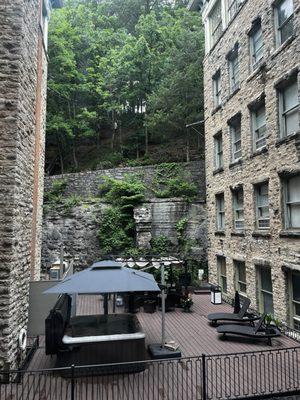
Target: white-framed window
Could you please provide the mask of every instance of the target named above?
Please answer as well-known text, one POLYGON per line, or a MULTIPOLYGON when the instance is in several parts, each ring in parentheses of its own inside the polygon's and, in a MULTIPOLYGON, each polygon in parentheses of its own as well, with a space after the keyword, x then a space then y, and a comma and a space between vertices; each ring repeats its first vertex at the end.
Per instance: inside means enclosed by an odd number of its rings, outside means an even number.
POLYGON ((235 277, 236 289, 239 292, 245 295, 246 293, 247 284, 246 283, 246 267, 245 262, 236 260, 234 260, 235 277))
POLYGON ((228 65, 229 71, 230 87, 231 93, 232 93, 239 88, 239 83, 240 85, 239 78, 240 80, 239 71, 239 62, 238 51, 238 47, 236 46, 234 50, 228 55, 228 65))
POLYGON ((228 0, 228 16, 229 22, 233 19, 237 12, 238 12, 240 4, 241 4, 241 0, 228 0))
POLYGON ((299 131, 299 109, 298 86, 296 78, 290 84, 279 90, 279 100, 280 124, 281 136, 284 137, 288 136, 298 131, 299 131))
POLYGON ((232 192, 233 208, 233 215, 234 229, 237 230, 243 230, 244 228, 244 197, 243 188, 241 187, 237 189, 236 189, 232 192))
POLYGON ((225 210, 224 193, 221 193, 216 195, 216 227, 217 231, 224 231, 225 227, 225 210))
POLYGON ((241 119, 242 118, 238 117, 230 122, 229 123, 230 134, 231 142, 231 161, 234 162, 238 160, 242 157, 242 153, 241 132, 241 119))
POLYGON ((255 186, 255 196, 256 218, 256 227, 259 229, 267 229, 270 227, 269 208, 268 182, 264 182, 255 186))
POLYGON ((293 327, 298 330, 300 331, 300 273, 295 271, 294 273, 294 271, 290 274, 291 298, 291 318, 293 323, 293 327))
POLYGON ((215 108, 221 105, 221 74, 219 69, 214 75, 212 79, 213 81, 213 98, 214 106, 215 108))
POLYGON ((265 103, 263 102, 254 109, 253 108, 252 115, 252 121, 253 143, 253 150, 256 151, 266 146, 266 118, 265 103))
POLYGON ((253 27, 249 36, 250 42, 250 47, 251 65, 253 71, 259 64, 263 58, 263 45, 264 47, 263 39, 263 35, 260 21, 258 21, 253 27))
POLYGON ((220 131, 218 134, 214 136, 214 143, 215 161, 215 168, 218 169, 222 168, 223 166, 223 141, 222 134, 220 131))
POLYGON ((219 286, 220 286, 223 293, 227 293, 227 276, 226 265, 226 261, 225 257, 219 256, 217 256, 217 266, 218 282, 219 286))
POLYGON ((300 174, 289 178, 284 181, 285 197, 284 195, 285 202, 284 207, 285 205, 285 227, 288 229, 295 229, 300 230, 300 174))
POLYGON ((217 42, 220 37, 222 33, 222 11, 221 0, 218 0, 212 9, 208 17, 209 18, 210 32, 211 42, 211 46, 212 46, 217 42))
POLYGON ((258 301, 259 311, 262 313, 269 313, 273 314, 274 313, 273 302, 273 291, 272 287, 271 268, 265 267, 258 267, 257 272, 258 270, 258 301))
POLYGON ((293 35, 293 0, 282 0, 277 2, 275 6, 275 13, 274 11, 275 18, 276 38, 277 46, 279 46, 283 43, 290 37, 293 35))

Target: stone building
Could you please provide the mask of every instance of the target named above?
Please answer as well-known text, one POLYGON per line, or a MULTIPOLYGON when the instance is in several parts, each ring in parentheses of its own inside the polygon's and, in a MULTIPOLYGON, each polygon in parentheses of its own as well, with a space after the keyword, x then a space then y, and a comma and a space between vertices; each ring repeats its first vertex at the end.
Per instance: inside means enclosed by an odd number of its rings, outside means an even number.
POLYGON ((235 289, 252 300, 252 307, 264 312, 270 312, 293 327, 300 330, 300 142, 299 119, 300 5, 299 0, 193 0, 190 5, 191 9, 201 9, 205 30, 206 55, 204 61, 206 149, 207 206, 208 218, 208 256, 211 281, 220 284, 224 296, 233 297, 235 289))
POLYGON ((0 368, 14 368, 20 364, 24 355, 18 340, 21 328, 26 329, 27 317, 29 279, 38 279, 39 271, 41 224, 41 206, 43 191, 44 140, 47 57, 47 26, 51 8, 61 6, 61 0, 2 0, 0 4, 0 368))

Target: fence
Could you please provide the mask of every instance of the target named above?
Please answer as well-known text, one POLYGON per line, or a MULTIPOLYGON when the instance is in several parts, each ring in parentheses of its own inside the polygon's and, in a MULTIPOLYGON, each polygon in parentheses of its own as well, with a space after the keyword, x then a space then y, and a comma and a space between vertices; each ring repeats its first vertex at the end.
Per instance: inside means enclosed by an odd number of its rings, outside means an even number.
POLYGON ((1 376, 13 383, 0 385, 0 400, 134 400, 197 400, 257 398, 286 394, 299 393, 300 377, 300 347, 289 348, 234 354, 210 355, 204 355, 197 357, 163 360, 149 360, 142 362, 78 367, 74 366, 67 368, 37 371, 19 371, 1 372, 1 376), (121 372, 126 368, 140 368, 141 372, 129 373, 121 372))

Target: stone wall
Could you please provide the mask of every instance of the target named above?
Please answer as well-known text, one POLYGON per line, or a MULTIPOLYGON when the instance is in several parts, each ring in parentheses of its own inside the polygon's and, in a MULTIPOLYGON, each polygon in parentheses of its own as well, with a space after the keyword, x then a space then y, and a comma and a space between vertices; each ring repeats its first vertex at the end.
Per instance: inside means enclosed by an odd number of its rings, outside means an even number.
POLYGON ((20 328, 26 326, 29 277, 30 273, 30 255, 33 184, 35 119, 35 111, 37 67, 38 10, 37 1, 33 0, 21 0, 14 2, 3 1, 0 6, 0 118, 0 226, 0 261, 1 267, 0 274, 0 367, 14 367, 23 356, 18 348, 18 336, 20 328))
POLYGON ((211 282, 219 280, 215 256, 220 255, 226 258, 228 291, 230 296, 234 296, 236 277, 233 260, 244 260, 246 267, 246 294, 251 300, 254 308, 259 306, 258 285, 258 270, 261 266, 270 267, 272 276, 274 311, 277 317, 292 324, 290 309, 289 281, 291 270, 300 271, 300 241, 299 230, 285 232, 282 202, 283 188, 280 175, 282 171, 300 173, 299 132, 285 139, 280 139, 278 120, 278 98, 274 84, 299 67, 299 35, 300 29, 299 4, 294 0, 294 36, 277 49, 274 42, 274 11, 270 0, 245 0, 238 13, 228 26, 219 41, 206 56, 204 61, 206 140, 206 167, 208 218, 208 234, 209 246, 208 257, 211 282), (263 151, 255 153, 252 148, 250 111, 248 105, 265 94, 266 114, 267 144, 263 151), (255 225, 254 184, 269 180, 270 229, 258 232, 255 225), (247 33, 256 17, 261 17, 264 47, 264 64, 254 72, 250 72, 249 38, 247 33), (241 113, 241 127, 242 159, 237 163, 231 163, 231 141, 227 121, 239 112, 241 113), (243 231, 235 232, 233 225, 232 200, 232 188, 239 184, 244 186, 244 211, 245 227, 243 231), (239 43, 240 87, 234 94, 230 94, 227 55, 237 41, 239 43), (225 231, 216 232, 216 204, 215 197, 217 193, 224 193, 225 201, 225 231), (222 130, 223 140, 223 151, 224 167, 215 171, 214 162, 215 155, 214 142, 214 135, 222 130), (219 68, 221 69, 221 91, 222 105, 217 109, 213 108, 212 77, 219 68))
MULTIPOLYGON (((76 174, 63 175, 67 180, 67 186, 64 193, 66 197, 75 194, 82 196, 82 200, 80 205, 67 212, 63 207, 59 207, 55 210, 49 210, 44 214, 43 229, 42 264, 43 269, 60 256, 60 248, 63 246, 65 257, 69 257, 75 260, 75 268, 86 267, 101 255, 101 245, 98 238, 98 232, 101 221, 101 213, 107 205, 99 198, 95 198, 99 191, 99 185, 105 175, 119 179, 129 174, 139 175, 149 189, 150 188, 155 174, 156 166, 148 166, 150 167, 122 168, 76 174)), ((190 179, 198 182, 198 198, 192 204, 180 198, 164 199, 154 198, 153 193, 149 190, 145 202, 134 209, 134 216, 136 224, 136 238, 137 246, 143 248, 149 248, 151 238, 163 235, 168 237, 174 245, 178 244, 176 226, 177 222, 184 217, 188 219, 186 234, 187 239, 192 239, 194 243, 192 251, 200 262, 206 262, 206 232, 205 183, 203 163, 196 162, 183 165, 190 179)), ((61 175, 46 179, 45 186, 50 190, 53 179, 61 179, 61 175)))
MULTIPOLYGON (((145 166, 141 167, 127 167, 78 173, 73 173, 61 175, 56 175, 45 178, 45 191, 48 191, 51 187, 53 180, 65 178, 67 182, 67 186, 64 195, 67 196, 74 194, 86 198, 97 196, 99 193, 99 186, 103 181, 104 176, 116 179, 122 179, 127 175, 133 174, 138 176, 145 184, 146 188, 153 187, 153 182, 156 172, 156 166, 145 166)), ((205 170, 204 161, 196 161, 194 162, 184 163, 178 164, 182 170, 188 174, 189 180, 197 186, 200 200, 205 200, 205 170)))

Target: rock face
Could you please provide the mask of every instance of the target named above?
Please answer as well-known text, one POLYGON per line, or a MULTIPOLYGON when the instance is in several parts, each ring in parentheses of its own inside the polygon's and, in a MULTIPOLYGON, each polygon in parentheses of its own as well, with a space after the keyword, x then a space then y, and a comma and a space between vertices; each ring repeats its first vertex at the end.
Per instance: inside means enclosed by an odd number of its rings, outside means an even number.
POLYGON ((29 279, 37 279, 39 275, 41 211, 43 182, 44 128, 47 64, 42 42, 42 35, 39 28, 39 2, 35 0, 20 0, 16 1, 2 1, 0 5, 0 368, 16 368, 21 361, 24 355, 18 345, 18 336, 21 328, 26 328, 27 318, 29 279))
MULTIPOLYGON (((98 231, 101 224, 101 213, 107 205, 99 199, 89 197, 91 193, 98 194, 99 188, 99 179, 103 180, 103 176, 107 174, 120 179, 129 173, 127 168, 114 170, 89 172, 85 174, 70 174, 63 176, 67 179, 66 196, 75 194, 84 196, 80 205, 75 207, 68 214, 62 207, 54 211, 49 210, 44 216, 43 227, 42 264, 43 269, 60 256, 60 248, 63 246, 65 256, 75 259, 75 268, 82 268, 87 266, 98 258, 101 253, 101 245, 98 238, 98 231), (88 190, 84 191, 82 182, 86 182, 88 190)), ((204 183, 203 178, 198 187, 199 193, 196 202, 190 203, 183 199, 176 198, 168 199, 159 199, 151 197, 149 189, 145 202, 134 209, 134 216, 136 227, 136 243, 138 248, 150 249, 150 242, 152 238, 159 236, 166 236, 174 245, 178 244, 176 225, 182 218, 187 218, 187 223, 185 235, 193 244, 192 251, 200 262, 206 263, 206 213, 204 183)), ((138 175, 150 186, 155 174, 155 167, 130 168, 131 174, 138 175)), ((203 163, 191 163, 183 166, 190 169, 191 180, 195 174, 203 176, 203 163)), ((46 178, 46 187, 50 188, 50 184, 54 178, 46 178)), ((54 177, 59 180, 62 177, 54 177)))

